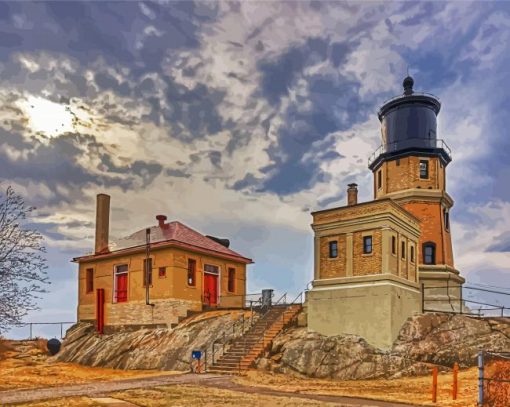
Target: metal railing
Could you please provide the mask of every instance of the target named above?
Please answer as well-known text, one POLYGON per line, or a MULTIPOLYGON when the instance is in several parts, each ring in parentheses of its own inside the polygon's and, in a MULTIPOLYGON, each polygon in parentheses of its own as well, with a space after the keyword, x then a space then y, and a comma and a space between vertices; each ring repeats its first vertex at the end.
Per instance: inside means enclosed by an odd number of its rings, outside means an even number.
POLYGON ((405 94, 395 96, 388 99, 384 101, 381 105, 383 106, 392 101, 402 99, 400 98, 405 98, 409 96, 426 96, 431 97, 437 100, 437 101, 441 101, 439 97, 433 94, 425 92, 418 92, 412 91, 414 92, 410 95, 403 95, 405 94))
POLYGON ((437 139, 433 138, 429 139, 421 138, 407 138, 409 139, 400 140, 392 143, 382 144, 372 153, 368 159, 368 165, 370 166, 381 154, 386 153, 394 152, 414 147, 418 148, 433 149, 443 149, 451 160, 451 149, 446 143, 443 139, 437 139))
POLYGON ((217 346, 221 344, 221 352, 220 356, 225 353, 225 350, 234 339, 241 336, 250 329, 258 318, 254 318, 254 312, 262 306, 262 293, 256 293, 254 294, 232 295, 222 297, 245 297, 244 299, 245 309, 250 309, 250 317, 248 321, 242 316, 238 321, 234 321, 231 327, 226 328, 212 343, 209 347, 206 347, 204 357, 205 365, 204 367, 207 372, 208 359, 208 355, 210 355, 210 366, 214 365, 217 352, 217 346))
POLYGON ((60 339, 64 339, 64 325, 73 325, 77 322, 73 321, 74 322, 65 321, 59 321, 57 322, 22 322, 17 324, 12 327, 13 329, 21 327, 29 327, 29 333, 28 338, 23 338, 25 339, 32 340, 36 338, 38 338, 38 336, 34 336, 33 331, 33 327, 37 325, 41 325, 45 326, 52 325, 60 326, 60 339))
MULTIPOLYGON (((302 290, 291 302, 287 302, 287 293, 285 293, 259 318, 263 321, 262 330, 262 335, 260 339, 256 342, 251 345, 251 349, 255 349, 257 345, 262 344, 261 351, 262 353, 268 345, 272 342, 272 338, 266 338, 266 331, 278 321, 278 318, 274 320, 263 320, 269 313, 273 309, 279 305, 298 305, 302 306, 303 294, 302 290)), ((293 317, 287 321, 285 321, 286 314, 295 312, 291 310, 285 309, 281 313, 282 329, 286 326, 294 321, 298 317, 296 312, 293 317)), ((238 365, 238 370, 241 374, 241 363, 246 355, 247 348, 246 347, 246 338, 244 339, 243 354, 244 356, 240 358, 238 365)))
POLYGON ((510 306, 485 302, 466 298, 465 291, 469 293, 473 291, 489 293, 495 295, 503 295, 508 296, 510 301, 510 293, 506 292, 467 286, 450 285, 447 280, 447 286, 433 286, 425 287, 422 283, 422 312, 440 312, 458 314, 462 314, 480 317, 510 317, 510 306), (429 302, 447 305, 451 309, 447 311, 443 309, 431 309, 426 307, 424 303, 431 303, 429 302), (446 298, 432 298, 426 294, 426 290, 445 290, 444 292, 440 292, 435 296, 446 296, 446 298), (474 307, 469 307, 469 303, 475 305, 474 307))

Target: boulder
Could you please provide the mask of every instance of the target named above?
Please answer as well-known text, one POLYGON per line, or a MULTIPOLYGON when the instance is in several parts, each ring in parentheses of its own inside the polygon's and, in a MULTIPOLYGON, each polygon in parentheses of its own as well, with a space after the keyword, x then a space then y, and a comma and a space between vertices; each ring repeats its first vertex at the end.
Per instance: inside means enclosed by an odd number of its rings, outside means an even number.
POLYGON ((428 374, 432 366, 438 366, 440 370, 449 370, 456 361, 462 367, 475 366, 477 353, 480 349, 496 351, 508 351, 510 347, 510 320, 506 318, 481 319, 464 315, 453 315, 437 313, 412 316, 402 327, 398 337, 390 351, 382 351, 367 343, 363 338, 352 335, 341 335, 328 337, 314 332, 309 332, 304 328, 294 328, 279 335, 274 341, 268 354, 259 360, 258 367, 276 372, 289 373, 310 377, 342 379, 359 379, 392 378, 403 376, 428 374))
POLYGON ((478 350, 506 351, 510 350, 510 318, 480 318, 463 315, 451 314, 432 313, 410 317, 402 327, 398 337, 393 346, 393 351, 399 354, 414 360, 450 367, 456 362, 462 367, 475 366, 478 350))
POLYGON ((353 335, 341 335, 329 337, 313 332, 309 332, 304 328, 296 328, 278 336, 273 343, 268 355, 259 361, 258 367, 272 370, 278 373, 293 373, 303 376, 321 378, 331 378, 343 380, 350 379, 371 379, 394 376, 403 371, 419 373, 429 370, 425 364, 391 353, 382 351, 367 343, 363 338, 353 335))

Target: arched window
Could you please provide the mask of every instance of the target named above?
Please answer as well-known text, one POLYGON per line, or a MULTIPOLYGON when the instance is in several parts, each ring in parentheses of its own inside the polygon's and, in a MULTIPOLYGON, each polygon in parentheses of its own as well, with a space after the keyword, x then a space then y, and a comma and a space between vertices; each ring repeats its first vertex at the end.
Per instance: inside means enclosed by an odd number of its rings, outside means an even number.
POLYGON ((425 264, 429 264, 431 265, 436 264, 435 253, 436 255, 436 247, 435 243, 431 242, 427 242, 423 244, 423 263, 425 264))

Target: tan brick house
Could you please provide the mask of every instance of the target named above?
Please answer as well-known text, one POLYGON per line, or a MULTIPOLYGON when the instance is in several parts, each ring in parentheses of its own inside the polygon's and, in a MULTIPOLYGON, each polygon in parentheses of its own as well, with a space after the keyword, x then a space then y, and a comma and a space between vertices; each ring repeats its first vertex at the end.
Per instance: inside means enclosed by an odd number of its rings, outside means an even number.
POLYGON ((205 307, 243 307, 246 290, 246 266, 253 261, 230 249, 228 240, 203 235, 178 221, 166 223, 166 216, 157 215, 158 225, 137 232, 115 242, 109 242, 109 195, 99 194, 97 200, 95 253, 73 259, 78 265, 78 321, 93 321, 101 332, 119 329, 132 329, 144 326, 171 326, 190 311, 200 311, 205 307), (147 246, 147 233, 151 242, 147 246))
POLYGON ((458 296, 464 280, 454 267, 449 214, 453 201, 446 191, 446 167, 451 160, 449 149, 443 141, 436 138, 436 118, 441 106, 439 100, 431 95, 412 92, 413 80, 408 76, 404 81, 404 94, 385 102, 378 113, 383 143, 370 159, 369 166, 374 176, 374 201, 357 203, 357 184, 349 184, 348 205, 314 212, 312 225, 315 235, 315 259, 313 287, 307 294, 309 329, 328 335, 347 333, 360 335, 376 346, 390 348, 405 320, 414 313, 422 312, 422 291, 426 290, 434 298, 458 296))

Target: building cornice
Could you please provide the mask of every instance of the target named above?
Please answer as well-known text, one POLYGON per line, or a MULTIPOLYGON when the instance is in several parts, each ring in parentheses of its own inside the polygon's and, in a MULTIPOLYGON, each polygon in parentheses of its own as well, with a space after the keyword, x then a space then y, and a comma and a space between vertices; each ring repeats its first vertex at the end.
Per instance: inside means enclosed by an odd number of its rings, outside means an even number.
POLYGON ((401 191, 389 193, 385 195, 383 199, 389 198, 399 203, 414 201, 430 201, 443 203, 442 204, 447 207, 450 208, 454 205, 454 201, 448 193, 444 191, 438 190, 433 190, 417 188, 412 188, 401 191))
POLYGON ((415 289, 420 289, 420 284, 400 277, 392 274, 373 274, 369 275, 359 276, 342 277, 323 279, 317 279, 312 282, 314 291, 318 288, 335 286, 338 287, 352 287, 352 285, 373 285, 382 282, 391 282, 396 284, 414 288, 415 289))
POLYGON ((414 223, 414 228, 412 223, 408 222, 391 212, 381 213, 371 214, 343 220, 333 220, 328 222, 317 224, 312 224, 311 226, 318 236, 325 236, 327 231, 335 232, 341 229, 346 233, 349 232, 360 231, 360 227, 366 225, 368 229, 373 229, 375 223, 379 223, 378 227, 389 227, 388 223, 392 223, 409 233, 417 238, 420 236, 420 226, 418 222, 414 223))

